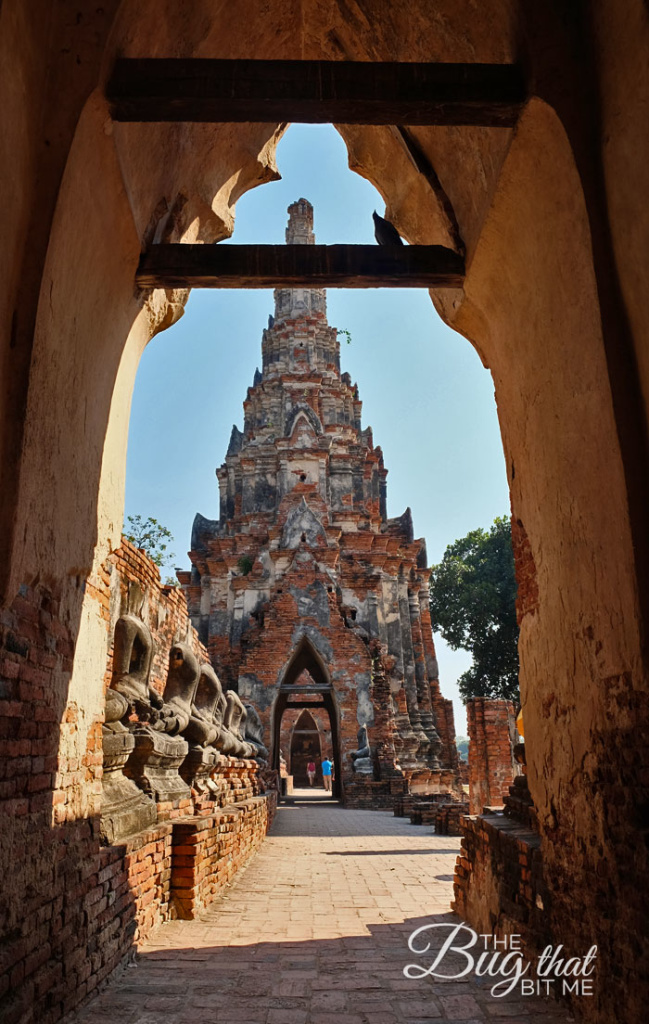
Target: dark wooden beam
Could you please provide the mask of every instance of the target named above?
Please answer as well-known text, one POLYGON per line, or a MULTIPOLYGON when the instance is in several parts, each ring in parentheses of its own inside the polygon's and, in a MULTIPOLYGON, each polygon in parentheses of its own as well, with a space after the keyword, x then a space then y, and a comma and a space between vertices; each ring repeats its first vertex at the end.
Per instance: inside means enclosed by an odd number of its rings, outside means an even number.
POLYGON ((114 120, 134 122, 211 122, 322 123, 384 125, 461 125, 512 127, 527 96, 521 68, 512 64, 400 63, 337 61, 243 60, 140 58, 117 60, 106 92, 114 120))
POLYGON ((142 255, 135 282, 141 287, 206 288, 272 288, 279 287, 336 288, 411 287, 433 288, 461 287, 464 279, 464 261, 456 252, 441 246, 308 245, 155 244, 142 255))
POLYGON ((285 706, 284 710, 297 709, 327 709, 328 705, 323 702, 311 702, 304 700, 299 701, 289 701, 285 706))
POLYGON ((331 687, 326 685, 320 686, 316 684, 297 686, 295 684, 287 685, 281 684, 278 690, 279 694, 284 694, 298 696, 306 694, 331 694, 331 687))

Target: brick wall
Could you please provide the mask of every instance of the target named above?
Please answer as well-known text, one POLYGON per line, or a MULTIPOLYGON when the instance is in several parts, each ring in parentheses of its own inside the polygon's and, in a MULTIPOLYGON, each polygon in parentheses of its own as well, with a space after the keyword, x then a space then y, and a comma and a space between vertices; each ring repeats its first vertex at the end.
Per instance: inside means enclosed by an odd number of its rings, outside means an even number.
POLYGON ((464 834, 464 817, 467 813, 469 805, 465 802, 449 802, 439 806, 436 810, 433 822, 436 834, 443 835, 451 835, 458 836, 464 834))
POLYGON ((512 731, 514 727, 514 707, 511 701, 476 697, 468 700, 466 705, 469 740, 469 795, 470 813, 475 814, 480 813, 484 807, 499 807, 503 805, 504 797, 517 773, 512 752, 512 731))
POLYGON ((6 1024, 20 1020, 46 1022, 56 1020, 74 1004, 75 995, 92 985, 93 964, 90 948, 92 936, 92 909, 99 865, 98 809, 101 781, 101 724, 88 722, 81 708, 67 700, 73 655, 73 638, 67 622, 74 619, 75 609, 68 609, 65 623, 60 618, 58 596, 50 587, 23 585, 10 607, 0 612, 0 876, 2 880, 0 911, 0 1018, 6 1024))
POLYGON ((173 915, 190 920, 215 898, 260 845, 271 823, 276 807, 276 793, 270 793, 263 797, 253 797, 238 804, 225 807, 212 816, 177 821, 173 826, 173 866, 171 874, 173 915))
POLYGON ((390 779, 383 781, 374 781, 371 776, 358 776, 352 791, 348 793, 344 805, 355 809, 376 810, 394 810, 395 800, 401 798, 405 784, 404 780, 399 778, 390 779))
POLYGON ((465 817, 463 821, 464 834, 461 851, 455 868, 453 909, 479 933, 493 934, 500 938, 505 935, 520 934, 525 958, 533 960, 551 941, 547 890, 544 884, 540 837, 527 826, 500 813, 493 814, 465 817))
MULTIPOLYGON (((250 630, 246 633, 245 653, 235 652, 241 660, 240 673, 257 681, 257 688, 251 698, 257 707, 268 736, 271 730, 271 709, 278 681, 286 667, 287 656, 295 647, 295 625, 300 619, 296 595, 317 595, 322 606, 319 610, 320 618, 303 616, 301 623, 311 636, 317 631, 322 640, 321 656, 326 664, 326 652, 336 652, 336 661, 326 667, 335 677, 335 695, 337 706, 342 779, 345 790, 356 782, 348 754, 357 749, 358 717, 357 677, 364 674, 369 681, 372 666, 367 646, 344 622, 332 587, 330 594, 322 583, 314 565, 310 563, 300 563, 284 576, 266 616, 264 629, 250 630)), ((223 657, 223 651, 214 649, 213 654, 217 662, 223 657)), ((288 761, 289 750, 283 749, 288 761)))
MULTIPOLYGON (((137 943, 172 914, 173 823, 161 823, 112 847, 99 845, 102 762, 101 715, 69 697, 74 650, 71 622, 79 621, 83 600, 94 602, 110 638, 116 619, 128 606, 139 603, 156 645, 151 684, 161 693, 165 683, 169 648, 178 639, 189 641, 202 661, 206 656, 188 622, 184 597, 178 588, 161 586, 158 570, 142 552, 125 542, 90 581, 79 580, 77 604, 61 615, 56 593, 46 586, 23 586, 11 606, 0 613, 0 908, 0 1018, 4 1024, 53 1024, 91 994, 137 943)), ((275 807, 275 794, 260 795, 263 786, 254 762, 223 761, 219 802, 242 803, 244 810, 234 813, 238 826, 221 849, 226 860, 219 867, 213 857, 210 872, 230 877, 261 842, 275 807)), ((205 811, 196 800, 193 806, 168 808, 169 816, 205 811)), ((111 678, 112 658, 109 652, 105 683, 111 678)), ((88 680, 88 693, 93 692, 93 680, 88 680)))
MULTIPOLYGON (((154 647, 150 684, 157 692, 162 693, 167 679, 169 649, 179 640, 189 643, 200 662, 209 661, 207 652, 189 622, 185 597, 180 587, 162 584, 158 568, 144 552, 123 538, 121 546, 111 554, 99 578, 89 585, 104 610, 104 617, 111 634, 119 614, 132 611, 145 621, 151 633, 154 647)), ((109 686, 112 673, 112 645, 106 667, 105 685, 109 686)))
MULTIPOLYGON (((88 992, 120 963, 133 944, 146 938, 156 926, 170 918, 170 889, 172 858, 172 829, 170 824, 163 823, 123 841, 119 846, 99 848, 97 884, 90 894, 89 917, 96 923, 91 930, 95 950, 91 963, 95 968, 89 978, 88 992)), ((88 993, 78 992, 80 997, 88 993)))

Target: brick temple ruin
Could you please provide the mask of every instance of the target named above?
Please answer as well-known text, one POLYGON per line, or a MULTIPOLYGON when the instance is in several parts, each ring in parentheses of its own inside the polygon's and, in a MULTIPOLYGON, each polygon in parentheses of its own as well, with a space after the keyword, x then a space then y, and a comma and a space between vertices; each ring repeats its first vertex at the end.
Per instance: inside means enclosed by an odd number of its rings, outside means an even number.
MULTIPOLYGON (((341 369, 338 333, 327 321, 326 294, 322 289, 276 288, 275 307, 262 340, 262 369, 256 371, 244 405, 243 432, 234 425, 225 462, 217 471, 220 490, 220 518, 215 522, 196 515, 191 544, 192 573, 180 573, 192 621, 222 683, 256 708, 270 740, 271 764, 279 769, 282 716, 297 703, 326 709, 330 719, 336 790, 348 805, 372 807, 392 806, 392 796, 401 791, 460 792, 452 703, 441 696, 430 615, 425 541, 414 539, 410 508, 397 518, 387 518, 387 471, 370 427, 362 428, 359 389, 341 369)), ((313 207, 302 198, 288 207, 287 245, 314 245, 313 207)))
MULTIPOLYGON (((4 0, 0 6, 2 270, 0 277, 0 931, 0 1001, 10 1024, 53 1024, 74 1008, 133 950, 132 919, 146 931, 176 881, 201 874, 169 853, 169 835, 183 827, 175 817, 149 826, 164 833, 149 845, 135 832, 116 850, 100 842, 106 674, 119 618, 143 613, 155 647, 150 680, 164 706, 172 642, 188 643, 200 667, 213 658, 187 623, 181 594, 169 596, 147 566, 109 566, 120 550, 130 401, 140 356, 153 337, 179 319, 197 275, 187 274, 188 254, 200 249, 202 262, 233 257, 217 242, 231 235, 240 196, 277 178, 276 147, 288 124, 308 120, 337 125, 352 168, 377 186, 391 221, 407 242, 392 264, 421 247, 465 272, 428 281, 431 303, 462 344, 472 344, 492 376, 509 484, 519 582, 520 678, 529 792, 535 851, 524 866, 510 857, 502 821, 474 814, 455 900, 470 922, 502 934, 517 913, 532 914, 548 939, 574 957, 598 943, 595 994, 572 1005, 588 1024, 645 1024, 649 999, 649 848, 647 844, 649 691, 649 425, 648 180, 649 12, 643 0, 529 3, 512 0, 378 0, 325 4, 311 0, 185 4, 145 0, 106 0, 100 5, 4 0), (232 85, 224 106, 195 109, 206 93, 159 72, 159 61, 182 57, 191 86, 197 60, 224 63, 232 85), (141 258, 161 265, 169 244, 184 255, 160 281, 140 277, 141 258), (413 86, 412 92, 395 94, 395 76, 413 86), (420 87, 432 79, 433 103, 420 87)), ((340 747, 347 776, 357 710, 353 700, 340 747)), ((196 839, 174 848, 200 847, 211 815, 191 814, 196 839)), ((353 627, 352 602, 345 631, 350 652, 366 650, 353 627)), ((391 666, 378 664, 371 685, 387 688, 391 666)), ((376 271, 386 252, 373 252, 374 285, 395 283, 376 271)), ((302 275, 305 288, 332 287, 332 282, 302 275)), ((238 586, 256 585, 257 562, 238 586)), ((422 442, 421 472, 431 473, 431 461, 422 442)))

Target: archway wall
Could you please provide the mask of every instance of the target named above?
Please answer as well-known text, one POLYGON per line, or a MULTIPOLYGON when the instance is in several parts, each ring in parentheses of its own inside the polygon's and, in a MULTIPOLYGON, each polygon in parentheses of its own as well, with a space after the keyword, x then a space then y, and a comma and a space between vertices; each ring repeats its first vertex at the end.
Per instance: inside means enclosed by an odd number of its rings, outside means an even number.
POLYGON ((339 781, 343 787, 354 782, 349 754, 357 748, 357 734, 360 721, 373 720, 370 694, 372 665, 368 648, 345 623, 338 606, 335 592, 329 593, 314 566, 308 563, 299 573, 294 571, 284 579, 282 588, 268 610, 263 631, 248 631, 240 663, 238 687, 242 700, 251 702, 258 711, 271 747, 281 734, 277 715, 283 712, 282 725, 290 711, 290 703, 284 713, 280 687, 288 681, 293 681, 296 694, 300 693, 301 678, 293 679, 292 665, 297 656, 305 669, 323 685, 329 683, 336 721, 327 725, 337 736, 337 749, 334 735, 330 741, 333 760, 339 755, 339 781), (304 615, 304 604, 308 600, 312 615, 304 615))
MULTIPOLYGON (((586 108, 578 111, 589 131, 594 132, 594 170, 601 175, 603 210, 599 230, 605 232, 611 248, 611 284, 619 289, 623 314, 631 340, 646 410, 649 400, 649 317, 646 300, 648 271, 646 256, 649 244, 649 210, 643 199, 649 192, 649 139, 641 129, 649 102, 649 68, 646 58, 649 42, 649 11, 644 0, 629 0, 622 13, 615 0, 601 0, 590 6, 587 37, 592 65, 585 76, 581 68, 586 108)), ((570 124, 569 134, 573 142, 573 129, 570 124)), ((555 90, 559 92, 560 84, 557 80, 555 90)), ((571 72, 576 78, 579 68, 571 72)))
MULTIPOLYGON (((630 932, 642 914, 638 865, 627 851, 644 850, 634 820, 646 750, 640 747, 645 694, 636 587, 639 524, 628 515, 627 482, 647 469, 619 432, 620 384, 612 395, 609 348, 623 315, 646 397, 649 316, 645 296, 649 227, 642 203, 649 166, 643 110, 647 94, 647 6, 634 0, 622 16, 613 0, 556 27, 546 4, 533 33, 518 20, 519 6, 502 0, 477 11, 472 3, 373 3, 370 17, 363 8, 278 0, 262 7, 251 0, 231 9, 207 1, 193 6, 191 22, 173 2, 139 3, 105 4, 77 22, 74 5, 44 2, 27 17, 21 0, 4 0, 0 12, 2 108, 11 127, 1 152, 5 272, 0 277, 0 360, 8 386, 2 393, 3 478, 0 532, 7 575, 3 610, 2 735, 7 759, 35 759, 7 788, 8 800, 27 801, 35 850, 49 827, 61 728, 71 688, 82 708, 81 723, 64 722, 73 747, 91 758, 106 650, 84 578, 97 570, 121 526, 128 404, 141 348, 182 309, 182 296, 136 296, 132 287, 140 247, 152 238, 218 238, 231 226, 232 204, 245 189, 272 177, 272 137, 267 128, 111 127, 103 99, 89 99, 119 48, 124 54, 449 60, 507 60, 521 52, 534 73, 560 51, 553 86, 569 112, 580 54, 567 34, 586 35, 592 44, 589 87, 602 103, 596 118, 581 107, 582 129, 594 137, 604 173, 597 206, 590 189, 585 207, 573 155, 579 140, 539 104, 532 104, 516 133, 466 129, 415 130, 450 200, 469 253, 466 292, 434 297, 445 318, 473 341, 493 371, 508 465, 513 461, 512 500, 536 572, 521 639, 531 785, 543 817, 548 878, 558 897, 571 893, 565 913, 555 915, 556 937, 582 953, 592 940, 591 928, 608 929, 600 969, 601 991, 636 1020, 643 989, 627 980, 642 958, 630 932), (611 301, 602 271, 602 232, 610 234, 609 266, 618 282, 623 305, 611 301), (40 653, 37 682, 27 683, 29 650, 40 653), (17 718, 31 726, 38 718, 43 734, 17 734, 17 718), (596 901, 604 901, 614 923, 604 924, 596 901), (31 776, 40 776, 44 790, 29 789, 31 776), (611 975, 614 942, 620 970, 611 975), (594 260, 592 226, 599 228, 594 260)), ((388 213, 411 242, 444 242, 454 233, 447 209, 387 129, 345 130, 353 166, 376 182, 388 204, 388 213)), ((83 820, 78 835, 66 837, 68 862, 84 862, 83 820)), ((583 1002, 581 1009, 605 1019, 606 1006, 583 1002)), ((24 898, 25 878, 14 887, 17 907, 24 898)))
POLYGON ((519 123, 473 258, 463 302, 448 320, 469 337, 479 337, 493 375, 510 486, 521 587, 519 596, 521 685, 530 789, 540 817, 545 873, 551 895, 550 914, 554 938, 577 956, 598 941, 598 1001, 576 1000, 577 1011, 608 1020, 614 1000, 623 997, 633 1003, 635 967, 630 967, 636 932, 635 899, 626 900, 630 848, 641 871, 646 871, 646 848, 634 834, 635 809, 645 793, 635 772, 646 770, 647 756, 636 731, 646 715, 646 681, 642 656, 641 622, 625 471, 614 414, 603 333, 612 326, 602 321, 592 254, 589 218, 569 143, 553 111, 534 100, 519 123), (630 970, 619 990, 609 982, 621 950, 630 970))
MULTIPOLYGON (((115 279, 115 266, 128 257, 127 278, 141 243, 153 237, 218 239, 231 228, 234 200, 248 187, 272 176, 272 132, 237 128, 238 145, 211 126, 106 126, 107 110, 102 106, 92 138, 71 157, 92 174, 92 193, 116 227, 136 234, 131 240, 119 239, 119 259, 115 259, 115 241, 85 208, 75 228, 63 193, 58 202, 66 243, 81 223, 93 259, 77 265, 74 295, 78 295, 78 267, 84 267, 84 288, 91 301, 119 316, 127 294, 115 279), (92 151, 102 135, 107 141, 100 159, 92 160, 92 151), (105 288, 115 281, 121 300, 116 304, 105 288), (93 279, 101 292, 93 296, 93 279), (119 193, 122 212, 114 204, 119 193)), ((443 3, 432 17, 429 5, 400 5, 379 5, 371 22, 358 11, 356 24, 349 24, 339 10, 312 12, 310 3, 274 3, 260 13, 257 4, 240 13, 247 29, 245 37, 221 20, 225 16, 211 3, 200 4, 200 18, 189 24, 171 4, 151 6, 122 3, 108 50, 86 58, 100 81, 116 49, 128 54, 270 55, 271 26, 273 55, 379 58, 445 59, 451 46, 456 59, 507 59, 514 56, 517 27, 508 3, 497 4, 486 14, 468 19, 463 4, 454 6, 452 19, 443 3), (295 24, 304 26, 297 38, 295 24), (446 32, 438 39, 442 22, 446 32)), ((440 129, 417 134, 435 139, 436 155, 463 234, 471 252, 479 233, 509 140, 509 132, 440 129)), ((389 130, 345 129, 354 164, 385 192, 399 224, 414 241, 443 232, 444 216, 428 185, 415 173, 389 130)), ((14 55, 26 56, 22 74, 32 84, 32 108, 41 110, 47 87, 43 67, 52 75, 53 56, 48 52, 45 38, 29 38, 37 29, 20 21, 20 4, 5 0, 2 17, 15 31, 4 36, 14 55)), ((644 159, 624 159, 625 174, 620 173, 622 159, 628 155, 638 99, 625 103, 622 140, 609 138, 610 178, 615 187, 614 202, 623 206, 625 226, 616 233, 625 248, 632 217, 636 253, 641 254, 643 217, 638 218, 622 184, 631 169, 637 179, 648 165, 644 159)), ((16 255, 27 242, 25 224, 30 195, 24 184, 33 182, 38 160, 25 141, 23 156, 17 139, 7 166, 23 183, 8 220, 6 252, 16 255)), ((605 84, 628 101, 629 63, 606 59, 623 46, 620 24, 611 39, 604 3, 598 20, 605 84)), ((38 134, 38 116, 29 114, 25 99, 16 119, 25 139, 38 134)), ((2 276, 6 311, 16 284, 16 273, 2 276)), ((96 308, 91 321, 96 354, 104 355, 97 327, 96 308)), ((645 29, 639 1, 631 31, 645 29)), ((21 572, 14 553, 11 590, 21 572)), ((638 269, 630 275, 629 297, 639 279, 638 269)), ((64 107, 70 93, 57 95, 57 106, 64 107)), ((136 301, 125 317, 132 321, 139 305, 136 301)), ((57 20, 49 4, 42 4, 51 21, 57 20)), ((109 28, 113 7, 103 13, 109 28)), ((59 299, 64 306, 69 296, 63 288, 59 299)), ((37 167, 42 188, 44 167, 37 167)), ((158 327, 169 322, 169 317, 161 316, 158 327)), ((47 274, 41 292, 48 295, 47 274)), ((642 51, 636 46, 628 48, 632 55, 642 51)), ((76 331, 84 331, 77 315, 76 331)), ((79 391, 85 382, 77 375, 79 391)), ((150 323, 144 333, 157 329, 150 323)), ((116 333, 125 336, 118 323, 116 333)))
MULTIPOLYGON (((230 11, 208 0, 193 6, 191 19, 171 0, 103 5, 97 23, 83 12, 75 35, 65 7, 42 1, 43 22, 31 17, 27 25, 18 0, 5 0, 2 12, 7 68, 15 67, 15 79, 30 86, 16 90, 13 79, 4 83, 18 138, 4 168, 9 180, 21 178, 7 221, 6 251, 14 254, 13 270, 1 282, 7 316, 2 354, 16 363, 10 320, 16 297, 16 267, 22 254, 38 265, 27 218, 40 211, 45 241, 39 279, 30 299, 33 319, 42 296, 39 348, 58 349, 58 384, 80 395, 87 389, 98 404, 98 444, 104 447, 106 392, 112 395, 116 366, 104 359, 117 337, 122 345, 146 298, 133 293, 132 278, 140 248, 156 240, 217 240, 232 231, 235 202, 244 191, 276 176, 273 153, 278 133, 274 126, 148 125, 112 125, 105 102, 99 96, 116 52, 126 56, 313 57, 436 59, 453 39, 458 59, 505 59, 510 55, 513 27, 505 4, 496 11, 497 33, 484 32, 493 17, 473 28, 475 38, 464 38, 448 24, 445 40, 430 41, 445 13, 430 26, 428 5, 385 5, 370 19, 359 9, 347 24, 348 12, 333 5, 328 9, 304 0, 278 0, 263 7, 249 0, 238 5, 236 24, 230 11), (52 148, 48 129, 56 124, 55 111, 67 111, 66 134, 55 140, 62 151, 56 168, 40 158, 52 148), (86 381, 79 366, 77 348, 93 354, 93 377, 86 381), (48 323, 43 324, 43 308, 54 288, 58 300, 48 323), (84 69, 73 78, 59 56, 69 50, 76 65, 84 69), (40 209, 46 184, 51 193, 48 209, 40 209), (95 379, 98 367, 106 374, 104 380, 95 379), (86 109, 79 129, 76 123, 85 104, 86 109), (98 97, 86 105, 95 88, 98 97)), ((372 166, 400 173, 393 204, 397 211, 412 196, 421 199, 419 228, 439 235, 446 230, 435 199, 388 128, 365 131, 365 173, 372 175, 372 166)), ((37 522, 27 524, 28 540, 21 540, 26 496, 7 490, 14 503, 8 511, 3 536, 20 538, 12 553, 8 593, 15 592, 17 579, 51 560, 69 561, 56 530, 42 543, 29 537, 37 522), (31 548, 39 545, 38 557, 30 557, 31 548)), ((477 146, 483 170, 479 177, 484 196, 493 184, 505 133, 487 134, 470 129, 446 149, 467 153, 477 146)), ((145 340, 179 314, 178 302, 161 297, 172 308, 158 311, 141 326, 145 340)), ((68 437, 57 434, 59 462, 70 467, 79 424, 72 421, 68 437)), ((32 372, 40 366, 45 379, 51 368, 43 351, 25 356, 32 394, 40 388, 32 372)), ((35 425, 22 451, 23 476, 36 477, 38 468, 31 465, 32 449, 41 442, 35 425)), ((81 499, 96 500, 97 480, 80 474, 81 499)), ((47 423, 53 416, 43 401, 31 414, 47 423)), ((83 423, 92 449, 92 423, 83 423)), ((6 406, 8 420, 16 419, 14 407, 6 406)), ((50 473, 58 471, 57 460, 49 460, 50 473)), ((391 188, 385 180, 380 185, 386 196, 391 188)))
MULTIPOLYGON (((286 758, 288 771, 291 775, 291 763, 290 752, 293 732, 302 713, 301 709, 291 709, 290 703, 283 714, 280 731, 280 748, 286 758)), ((331 725, 328 712, 324 709, 315 708, 308 710, 315 722, 319 734, 322 757, 328 756, 333 762, 333 754, 331 725)))
POLYGON ((321 762, 326 756, 333 761, 332 732, 328 711, 322 709, 290 710, 290 706, 283 715, 280 732, 280 745, 284 744, 283 748, 289 752, 288 763, 289 775, 293 776, 294 786, 307 785, 306 764, 308 759, 312 759, 316 767, 316 785, 322 786, 321 762), (303 739, 307 739, 309 758, 305 757, 303 739))
MULTIPOLYGON (((38 879, 51 879, 60 844, 65 844, 68 869, 83 875, 98 855, 89 820, 96 814, 101 772, 102 663, 106 661, 108 639, 97 590, 105 558, 119 543, 123 520, 125 463, 131 395, 140 355, 151 337, 182 314, 186 293, 158 291, 144 296, 134 289, 134 274, 147 229, 163 220, 167 239, 213 237, 228 217, 227 201, 244 182, 263 180, 265 171, 254 158, 255 140, 239 149, 224 144, 225 157, 217 167, 214 188, 230 181, 218 218, 208 205, 198 216, 179 203, 189 219, 167 213, 176 196, 173 160, 162 160, 168 176, 139 190, 122 169, 119 147, 104 100, 97 93, 88 98, 71 145, 41 266, 40 293, 24 368, 29 380, 28 393, 22 395, 21 362, 11 325, 4 337, 12 387, 0 414, 10 419, 8 437, 16 449, 16 405, 23 396, 27 411, 19 420, 19 467, 13 458, 3 461, 2 500, 14 500, 2 513, 2 542, 13 541, 11 556, 1 559, 7 596, 2 622, 0 737, 3 743, 3 810, 13 823, 0 831, 0 868, 12 895, 0 925, 3 934, 12 932, 30 887, 39 889, 33 913, 59 898, 59 886, 45 887, 38 879), (75 821, 56 827, 55 809, 75 809, 75 821), (27 849, 24 860, 15 853, 27 849)), ((33 235, 23 224, 26 262, 37 259, 33 235)), ((32 218, 42 206, 42 197, 32 194, 26 206, 32 218)), ((10 304, 21 292, 19 256, 16 252, 17 294, 5 296, 10 304)), ((21 939, 13 947, 18 958, 30 955, 21 939)), ((47 160, 37 161, 39 173, 47 179, 47 160)), ((35 184, 25 165, 23 185, 35 184)), ((2 18, 9 17, 11 3, 2 6, 2 18)), ((64 107, 66 94, 63 88, 57 100, 64 107)), ((261 126, 266 138, 275 131, 261 126)))

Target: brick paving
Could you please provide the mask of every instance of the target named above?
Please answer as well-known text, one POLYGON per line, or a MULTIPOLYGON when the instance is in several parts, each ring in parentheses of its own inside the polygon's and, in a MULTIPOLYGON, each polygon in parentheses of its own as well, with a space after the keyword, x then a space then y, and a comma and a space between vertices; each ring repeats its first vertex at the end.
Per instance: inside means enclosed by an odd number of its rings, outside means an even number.
POLYGON ((459 838, 432 835, 429 830, 383 812, 344 810, 321 793, 297 793, 295 802, 281 807, 267 841, 229 889, 194 922, 176 921, 160 926, 140 949, 136 967, 123 969, 94 1001, 73 1018, 76 1024, 322 1024, 474 1024, 485 1021, 519 1024, 568 1021, 567 1015, 554 1002, 532 997, 491 997, 489 980, 472 976, 459 980, 407 979, 402 972, 407 963, 427 963, 406 948, 409 934, 424 923, 457 921, 448 910, 459 838))

